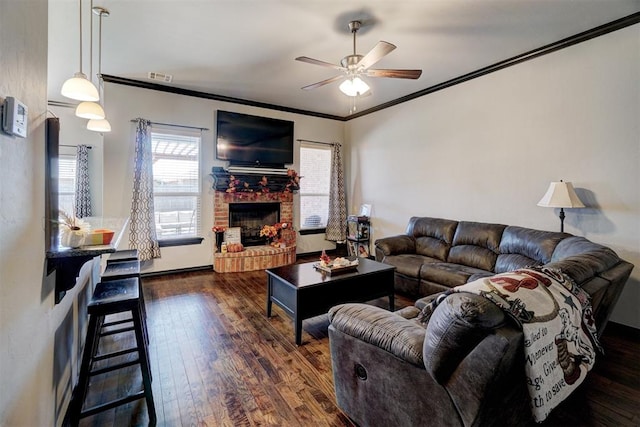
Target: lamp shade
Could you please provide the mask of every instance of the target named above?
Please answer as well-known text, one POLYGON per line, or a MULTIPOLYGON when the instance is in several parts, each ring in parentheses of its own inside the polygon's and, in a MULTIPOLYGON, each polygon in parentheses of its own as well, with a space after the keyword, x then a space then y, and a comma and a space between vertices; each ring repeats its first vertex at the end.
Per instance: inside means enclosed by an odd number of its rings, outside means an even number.
POLYGON ((89 120, 87 124, 87 129, 92 131, 99 132, 110 132, 111 130, 111 126, 108 120, 104 119, 92 119, 94 120, 89 120))
POLYGON ((565 208, 584 208, 585 206, 581 201, 575 192, 575 191, 571 182, 559 181, 561 182, 551 182, 547 191, 537 205, 542 207, 565 208))
POLYGON ((360 95, 364 94, 370 90, 370 88, 363 80, 358 77, 354 77, 346 80, 341 84, 340 84, 339 88, 342 92, 348 96, 354 97, 360 95))
POLYGON ((88 119, 104 119, 106 116, 104 110, 101 105, 95 102, 86 101, 79 103, 74 114, 78 117, 88 119))
POLYGON ((76 100, 83 101, 99 101, 99 94, 97 89, 94 84, 90 82, 85 74, 79 72, 74 74, 74 77, 66 80, 61 89, 61 94, 66 97, 76 100))

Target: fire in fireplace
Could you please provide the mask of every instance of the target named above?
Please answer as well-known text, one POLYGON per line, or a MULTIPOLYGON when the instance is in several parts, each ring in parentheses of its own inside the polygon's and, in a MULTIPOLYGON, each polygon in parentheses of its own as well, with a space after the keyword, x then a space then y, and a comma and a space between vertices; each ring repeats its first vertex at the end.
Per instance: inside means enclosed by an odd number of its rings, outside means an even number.
POLYGON ((260 230, 265 225, 272 225, 280 221, 280 203, 229 203, 229 227, 241 227, 241 243, 245 246, 265 245, 266 239, 260 236, 260 230))

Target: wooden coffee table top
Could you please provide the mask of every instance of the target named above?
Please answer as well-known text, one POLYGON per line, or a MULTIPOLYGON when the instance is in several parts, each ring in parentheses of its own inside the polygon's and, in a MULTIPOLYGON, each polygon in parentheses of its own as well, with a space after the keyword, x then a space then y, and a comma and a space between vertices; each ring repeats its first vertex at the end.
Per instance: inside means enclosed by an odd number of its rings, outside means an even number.
POLYGON ((331 275, 316 269, 313 265, 317 262, 294 264, 265 270, 267 273, 276 276, 281 279, 298 288, 316 286, 326 284, 330 282, 337 282, 350 279, 357 275, 362 276, 395 269, 393 266, 365 258, 359 258, 359 264, 356 271, 342 273, 331 275))

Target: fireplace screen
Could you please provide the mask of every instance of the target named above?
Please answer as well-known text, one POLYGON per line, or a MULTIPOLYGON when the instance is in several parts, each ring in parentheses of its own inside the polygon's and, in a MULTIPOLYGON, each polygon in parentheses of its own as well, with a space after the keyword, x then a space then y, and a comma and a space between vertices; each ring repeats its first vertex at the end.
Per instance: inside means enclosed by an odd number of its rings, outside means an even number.
POLYGON ((260 230, 265 225, 272 225, 280 221, 280 203, 229 203, 229 227, 241 227, 241 241, 244 246, 249 246, 262 245, 266 244, 266 238, 260 236, 260 230))

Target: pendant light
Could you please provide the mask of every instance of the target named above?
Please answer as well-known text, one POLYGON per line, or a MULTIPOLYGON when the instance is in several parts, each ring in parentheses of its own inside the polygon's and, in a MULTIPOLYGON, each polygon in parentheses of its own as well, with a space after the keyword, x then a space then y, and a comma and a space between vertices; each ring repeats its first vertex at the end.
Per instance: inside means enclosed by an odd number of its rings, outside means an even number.
MULTIPOLYGON (((103 85, 101 69, 102 24, 102 18, 111 15, 107 9, 100 7, 93 7, 92 9, 93 13, 99 16, 99 32, 98 55, 98 70, 99 88, 103 91, 103 85)), ((87 124, 87 129, 89 130, 103 133, 111 131, 111 125, 104 115, 103 118, 99 119, 98 118, 89 120, 87 124)), ((103 92, 101 98, 104 99, 104 95, 103 92)))
MULTIPOLYGON (((82 101, 77 107, 74 114, 78 117, 88 119, 95 119, 97 120, 105 118, 105 111, 99 103, 90 101, 82 101)), ((93 18, 90 11, 90 47, 89 51, 90 55, 90 64, 89 71, 90 80, 93 84, 94 73, 93 75, 93 18)), ((91 6, 93 10, 93 0, 91 0, 91 6)))
POLYGON ((80 61, 80 65, 79 72, 75 73, 73 77, 65 81, 61 89, 61 94, 66 97, 76 100, 83 101, 98 101, 100 97, 97 88, 88 80, 86 75, 82 71, 82 0, 79 0, 79 29, 80 49, 79 53, 80 61))

